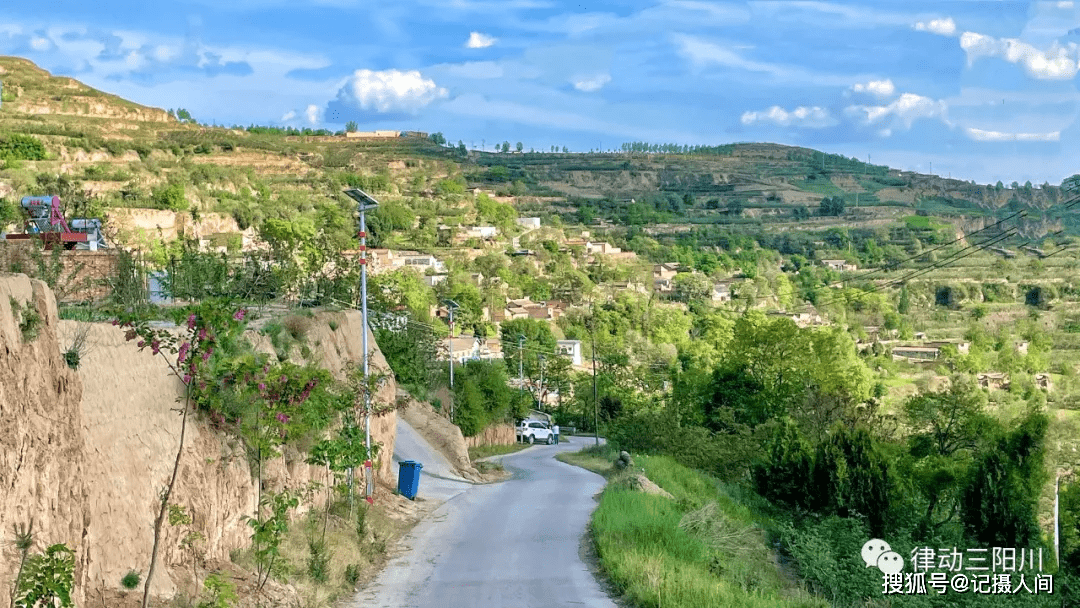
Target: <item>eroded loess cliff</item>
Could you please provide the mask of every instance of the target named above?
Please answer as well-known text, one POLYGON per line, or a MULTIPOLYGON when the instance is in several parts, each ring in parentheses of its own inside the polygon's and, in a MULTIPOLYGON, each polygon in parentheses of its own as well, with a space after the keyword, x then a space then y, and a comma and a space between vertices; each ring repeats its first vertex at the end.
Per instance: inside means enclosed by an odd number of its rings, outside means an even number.
MULTIPOLYGON (((182 387, 162 359, 127 342, 122 330, 109 324, 58 321, 54 297, 44 284, 21 275, 0 275, 0 448, 0 533, 9 541, 13 523, 34 521, 39 550, 49 543, 64 542, 77 551, 76 582, 80 606, 89 590, 118 589, 120 579, 131 569, 145 573, 153 542, 153 520, 160 490, 167 484, 178 445, 182 418, 178 410, 182 387), (37 339, 23 343, 19 312, 12 309, 9 298, 32 305, 43 318, 37 339), (85 335, 86 351, 76 372, 68 368, 61 355, 80 332, 85 335)), ((250 530, 243 518, 253 514, 257 493, 243 445, 194 415, 189 421, 177 484, 170 502, 183 506, 194 516, 193 528, 206 537, 200 548, 206 560, 228 560, 232 550, 249 546, 250 530)), ((312 320, 312 359, 342 379, 348 361, 359 361, 362 352, 359 313, 323 313, 312 320)), ((153 595, 169 597, 190 580, 190 557, 180 545, 188 530, 165 525, 153 595)), ((326 482, 324 470, 304 464, 304 455, 291 451, 264 466, 264 488, 302 488, 310 481, 326 482)), ((393 452, 396 417, 393 411, 373 418, 372 441, 382 444, 385 455, 393 452)), ((16 556, 7 551, 0 559, 0 593, 7 593, 17 567, 16 556)), ((388 456, 377 470, 377 480, 391 486, 397 478, 388 456)), ((376 399, 392 404, 396 388, 390 375, 376 399)), ((369 333, 373 369, 389 370, 369 333)))

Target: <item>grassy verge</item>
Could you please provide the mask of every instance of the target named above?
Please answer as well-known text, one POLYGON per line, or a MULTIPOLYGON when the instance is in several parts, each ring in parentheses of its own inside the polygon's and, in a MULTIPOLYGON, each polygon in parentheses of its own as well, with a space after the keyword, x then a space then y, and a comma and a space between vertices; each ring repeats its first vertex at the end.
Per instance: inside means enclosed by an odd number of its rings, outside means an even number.
POLYGON ((613 465, 615 451, 605 446, 556 456, 560 460, 605 475, 610 481, 592 518, 591 532, 603 567, 614 585, 635 605, 645 607, 694 608, 705 606, 760 608, 826 608, 826 602, 809 594, 783 573, 767 543, 763 526, 766 520, 753 505, 754 499, 712 478, 681 466, 668 457, 636 457, 633 470, 644 470, 647 477, 672 494, 675 500, 630 489, 622 480, 628 473, 616 471, 613 465))
POLYGON ((508 445, 493 445, 473 447, 468 448, 470 460, 474 461, 480 458, 510 454, 520 451, 530 446, 527 444, 510 444, 508 445))

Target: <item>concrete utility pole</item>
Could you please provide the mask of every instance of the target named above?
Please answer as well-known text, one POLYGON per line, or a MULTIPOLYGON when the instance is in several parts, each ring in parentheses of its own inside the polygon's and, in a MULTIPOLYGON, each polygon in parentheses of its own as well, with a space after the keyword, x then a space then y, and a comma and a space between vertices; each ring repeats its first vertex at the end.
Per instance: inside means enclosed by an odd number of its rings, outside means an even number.
POLYGON ((523 362, 523 345, 526 338, 524 335, 519 334, 518 338, 519 352, 519 384, 522 389, 524 389, 523 362))
POLYGON ((450 419, 452 423, 454 419, 454 397, 453 388, 454 384, 453 361, 454 357, 453 348, 454 316, 454 312, 459 306, 454 300, 445 300, 444 303, 448 306, 450 335, 449 342, 449 355, 450 365, 449 369, 450 379, 450 419))
MULTIPOLYGON (((344 193, 358 203, 360 249, 361 285, 362 337, 365 412, 365 441, 367 456, 364 464, 366 481, 365 497, 369 504, 373 503, 373 492, 374 484, 371 454, 371 393, 369 384, 370 374, 369 370, 368 327, 367 295, 366 220, 365 215, 366 211, 375 209, 378 205, 377 201, 360 189, 349 189, 344 193)), ((353 475, 350 470, 350 480, 353 475)))
POLYGON ((598 426, 598 394, 597 385, 596 362, 595 322, 595 302, 591 301, 590 325, 592 361, 592 379, 594 403, 594 432, 595 444, 599 447, 598 426))
POLYGON ((541 353, 538 357, 540 369, 540 374, 538 396, 538 410, 543 411, 542 405, 543 393, 543 367, 544 357, 541 353))

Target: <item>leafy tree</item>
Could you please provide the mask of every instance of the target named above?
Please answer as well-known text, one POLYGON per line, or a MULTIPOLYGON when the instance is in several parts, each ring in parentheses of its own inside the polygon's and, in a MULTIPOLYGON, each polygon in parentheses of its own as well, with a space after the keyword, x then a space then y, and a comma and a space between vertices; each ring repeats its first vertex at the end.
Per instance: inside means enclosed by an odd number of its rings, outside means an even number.
POLYGON ((523 143, 519 141, 519 142, 516 143, 516 149, 519 153, 523 151, 523 143))
POLYGON ((358 126, 357 122, 351 120, 346 123, 345 130, 350 133, 358 131, 358 126))
POLYGON ((852 430, 838 423, 833 428, 828 438, 818 445, 812 475, 815 502, 821 511, 844 517, 860 516, 866 518, 872 536, 879 537, 884 534, 890 505, 888 461, 879 452, 869 432, 865 427, 859 426, 852 430))
POLYGON ((843 214, 845 209, 845 204, 843 198, 839 196, 835 197, 827 197, 822 200, 819 209, 819 213, 824 216, 839 216, 843 214))
POLYGON ((537 353, 553 353, 556 349, 556 340, 548 323, 537 319, 514 319, 502 322, 499 335, 504 346, 504 359, 508 374, 517 376, 519 363, 523 358, 524 372, 528 378, 539 377, 539 365, 537 353), (519 357, 518 351, 519 335, 525 336, 524 349, 519 357))
POLYGON ((152 191, 152 198, 155 208, 164 210, 181 211, 187 211, 189 204, 185 196, 185 191, 183 185, 179 184, 173 184, 171 185, 159 186, 152 191))
POLYGON ((765 398, 764 387, 761 382, 747 374, 744 369, 721 369, 714 371, 708 391, 712 395, 703 402, 704 426, 715 432, 734 432, 736 425, 756 426, 774 418, 769 401, 765 398))
POLYGON ((373 300, 374 308, 384 313, 399 311, 403 308, 412 314, 416 320, 424 321, 430 318, 430 307, 436 303, 435 293, 423 280, 422 276, 418 272, 403 271, 369 275, 369 297, 373 300))
POLYGON ((790 506, 809 506, 811 497, 816 494, 811 487, 814 463, 812 450, 799 432, 798 427, 790 418, 783 418, 765 447, 764 459, 751 466, 751 477, 756 490, 763 496, 790 506))
POLYGON ((901 289, 897 306, 897 312, 902 315, 905 315, 909 313, 911 307, 910 294, 905 284, 901 289))
POLYGON ((446 143, 446 139, 441 132, 436 132, 429 135, 430 140, 436 144, 441 146, 446 143))
POLYGON ((959 307, 960 295, 954 287, 950 286, 939 286, 935 293, 935 300, 937 305, 946 307, 952 309, 959 307))
POLYGON ((738 199, 733 199, 728 202, 727 207, 727 211, 729 215, 736 216, 741 216, 744 209, 744 205, 742 201, 738 199))
POLYGON ((1026 305, 1045 310, 1049 308, 1050 295, 1049 290, 1041 286, 1035 286, 1028 290, 1025 296, 1025 301, 1026 305))
POLYGON ((983 546, 1030 547, 1040 542, 1040 530, 1038 524, 1038 499, 1046 477, 1044 468, 1045 442, 1049 420, 1043 412, 1033 411, 1026 415, 1015 430, 998 439, 995 446, 985 452, 974 466, 968 483, 962 494, 962 516, 967 532, 983 546))
POLYGON ((503 365, 494 361, 470 361, 455 370, 455 385, 454 390, 455 420, 465 436, 469 437, 477 435, 493 422, 507 421, 515 417, 522 417, 528 409, 528 402, 521 398, 521 393, 511 390, 507 382, 507 371, 503 365))
POLYGON ((30 161, 45 160, 47 156, 46 150, 41 141, 32 136, 16 133, 0 137, 0 161, 9 160, 26 160, 30 161))
POLYGON ((808 208, 805 206, 798 206, 793 208, 792 212, 794 219, 800 221, 808 219, 810 215, 808 208))
POLYGON ((504 153, 509 153, 510 149, 510 144, 508 141, 504 141, 501 146, 501 151, 504 153))

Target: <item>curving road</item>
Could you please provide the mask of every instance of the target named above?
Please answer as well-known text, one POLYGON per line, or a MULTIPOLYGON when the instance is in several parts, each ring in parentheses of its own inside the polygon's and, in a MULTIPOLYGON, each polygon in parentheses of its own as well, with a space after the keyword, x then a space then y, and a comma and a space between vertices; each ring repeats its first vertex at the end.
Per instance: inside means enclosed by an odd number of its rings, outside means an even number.
POLYGON ((553 459, 557 452, 578 450, 593 439, 574 438, 557 446, 538 445, 500 459, 514 477, 504 482, 486 485, 471 485, 425 476, 421 478, 418 496, 447 500, 405 538, 406 554, 392 561, 371 585, 356 596, 350 606, 354 608, 554 608, 559 607, 616 608, 581 559, 581 549, 589 518, 596 505, 594 497, 603 487, 603 477, 553 459))

